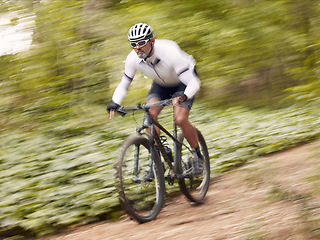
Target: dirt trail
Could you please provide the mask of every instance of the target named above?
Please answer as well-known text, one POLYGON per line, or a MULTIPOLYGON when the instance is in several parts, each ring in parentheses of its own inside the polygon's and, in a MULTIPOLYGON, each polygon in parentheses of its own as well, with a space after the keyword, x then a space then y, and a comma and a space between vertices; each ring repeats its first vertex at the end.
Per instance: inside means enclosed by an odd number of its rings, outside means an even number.
POLYGON ((182 195, 167 203, 156 220, 145 224, 138 224, 126 217, 118 222, 103 222, 78 228, 56 235, 44 238, 40 240, 72 240, 141 239, 147 240, 162 239, 212 239, 216 240, 251 239, 257 240, 262 239, 279 240, 292 239, 297 240, 320 239, 320 140, 312 143, 279 153, 273 154, 256 160, 256 161, 220 177, 211 184, 205 203, 199 206, 192 206, 182 195))

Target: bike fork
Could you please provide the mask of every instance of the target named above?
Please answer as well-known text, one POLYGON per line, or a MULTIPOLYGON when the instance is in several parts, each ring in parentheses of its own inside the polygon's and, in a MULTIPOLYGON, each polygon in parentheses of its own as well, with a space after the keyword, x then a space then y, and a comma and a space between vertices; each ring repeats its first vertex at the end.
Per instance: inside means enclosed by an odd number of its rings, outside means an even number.
MULTIPOLYGON (((178 172, 177 166, 176 162, 177 164, 178 158, 177 160, 178 156, 178 146, 177 141, 174 141, 174 157, 173 155, 175 166, 174 164, 174 168, 175 172, 178 172)), ((177 125, 174 120, 174 135, 173 135, 175 139, 178 139, 177 129, 177 125)))
POLYGON ((138 174, 139 166, 139 162, 140 146, 138 145, 136 145, 134 161, 134 174, 137 178, 138 174))

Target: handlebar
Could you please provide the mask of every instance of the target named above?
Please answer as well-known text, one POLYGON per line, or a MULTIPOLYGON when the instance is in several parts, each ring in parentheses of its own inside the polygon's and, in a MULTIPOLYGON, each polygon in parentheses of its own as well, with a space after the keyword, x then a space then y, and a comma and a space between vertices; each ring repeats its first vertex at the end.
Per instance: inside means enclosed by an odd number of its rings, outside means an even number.
POLYGON ((127 111, 144 110, 146 111, 153 107, 161 107, 168 106, 172 104, 172 99, 168 99, 164 100, 149 104, 139 104, 135 106, 122 107, 118 108, 117 112, 124 116, 127 114, 127 111))

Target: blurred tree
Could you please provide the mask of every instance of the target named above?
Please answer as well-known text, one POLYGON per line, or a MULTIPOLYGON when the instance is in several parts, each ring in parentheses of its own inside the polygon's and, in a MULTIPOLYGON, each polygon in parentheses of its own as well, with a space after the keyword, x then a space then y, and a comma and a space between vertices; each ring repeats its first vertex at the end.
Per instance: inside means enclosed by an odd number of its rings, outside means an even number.
MULTIPOLYGON (((54 0, 19 0, 15 1, 0 1, 2 11, 18 13, 21 18, 27 13, 33 15, 35 19, 33 46, 29 51, 2 58, 3 70, 3 92, 15 92, 15 98, 21 101, 8 101, 12 104, 20 104, 31 115, 43 118, 48 118, 44 113, 50 112, 49 116, 63 116, 73 111, 77 104, 105 104, 123 74, 123 61, 130 50, 126 37, 128 29, 136 22, 146 22, 153 26, 157 38, 165 38, 174 40, 187 52, 195 57, 203 87, 200 92, 200 97, 213 105, 223 103, 239 103, 256 106, 264 106, 277 102, 290 94, 297 99, 313 99, 319 96, 319 48, 320 18, 318 1, 292 1, 288 0, 272 1, 229 0, 221 1, 205 0, 201 1, 181 0, 177 1, 91 0, 70 1, 54 0), (61 114, 51 114, 52 110, 57 110, 61 114), (285 88, 290 92, 284 93, 285 88)), ((142 76, 137 76, 136 82, 144 83, 143 88, 147 88, 142 76)), ((140 93, 142 88, 136 88, 137 98, 145 99, 140 93)), ((16 106, 5 109, 17 109, 16 106)))
POLYGON ((295 30, 296 34, 294 36, 298 46, 299 55, 297 57, 297 61, 288 72, 292 77, 300 82, 297 86, 288 89, 288 91, 294 93, 290 96, 299 101, 310 101, 319 100, 320 94, 320 79, 319 75, 320 65, 319 61, 320 57, 320 17, 319 19, 320 10, 319 1, 311 1, 303 2, 295 1, 292 3, 288 4, 288 8, 293 17, 290 23, 290 28, 295 30))
POLYGON ((106 90, 108 87, 108 68, 103 60, 104 56, 101 52, 102 45, 101 43, 106 36, 103 32, 93 30, 99 22, 97 18, 93 19, 87 17, 91 14, 99 17, 99 11, 101 11, 101 5, 93 5, 98 9, 92 9, 92 1, 32 1, 32 5, 36 18, 36 22, 34 31, 33 46, 29 52, 20 54, 19 64, 20 72, 14 78, 21 94, 26 100, 25 109, 29 111, 42 114, 36 116, 47 117, 44 113, 54 110, 65 109, 59 114, 53 114, 62 117, 71 110, 73 105, 80 102, 85 103, 103 102, 106 101, 106 90), (97 11, 93 14, 92 12, 88 13, 87 4, 91 4, 91 11, 97 11))

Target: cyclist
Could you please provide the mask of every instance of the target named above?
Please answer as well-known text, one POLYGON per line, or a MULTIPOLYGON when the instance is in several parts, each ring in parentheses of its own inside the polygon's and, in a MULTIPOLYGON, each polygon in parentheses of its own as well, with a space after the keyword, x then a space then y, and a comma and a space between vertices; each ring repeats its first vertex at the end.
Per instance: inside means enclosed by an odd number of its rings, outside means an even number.
MULTIPOLYGON (((147 96, 147 104, 170 98, 175 106, 174 117, 177 124, 182 130, 185 137, 192 148, 194 157, 193 164, 193 175, 197 176, 202 174, 203 168, 203 157, 200 152, 197 133, 195 128, 188 120, 190 110, 194 100, 194 96, 200 87, 200 82, 195 69, 195 60, 189 55, 182 51, 174 41, 158 39, 156 40, 152 29, 147 23, 138 23, 131 27, 128 33, 128 39, 133 49, 126 58, 124 74, 120 83, 115 90, 111 102, 107 108, 112 119, 116 111, 127 94, 129 86, 132 82, 137 70, 154 79, 152 86, 147 96)), ((157 120, 162 108, 156 107, 149 110, 150 113, 155 120, 157 120)), ((160 131, 157 127, 157 131, 160 135, 160 131)))

